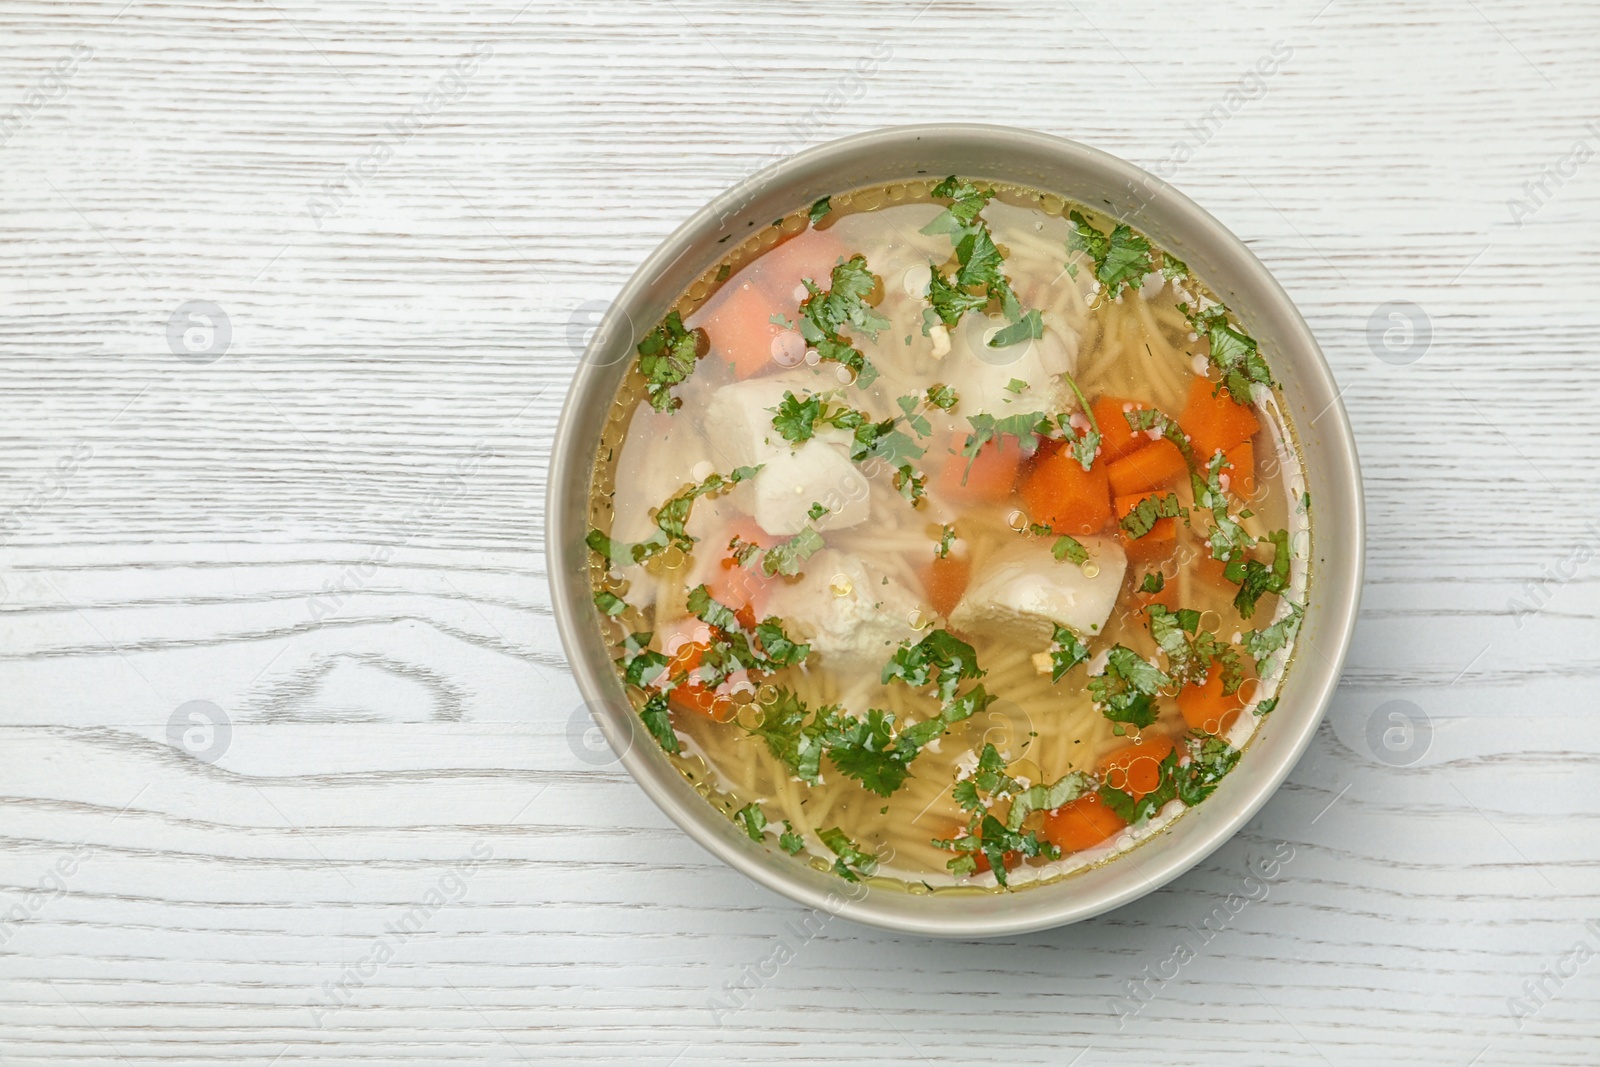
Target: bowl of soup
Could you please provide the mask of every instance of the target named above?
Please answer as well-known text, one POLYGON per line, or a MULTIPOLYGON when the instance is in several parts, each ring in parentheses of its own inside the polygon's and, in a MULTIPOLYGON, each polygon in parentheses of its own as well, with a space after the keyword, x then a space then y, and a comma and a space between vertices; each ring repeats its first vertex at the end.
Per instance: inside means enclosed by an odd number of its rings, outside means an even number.
POLYGON ((806 150, 728 190, 669 237, 623 288, 582 356, 561 421, 551 465, 547 536, 555 615, 578 684, 605 738, 643 789, 691 837, 739 871, 798 902, 883 928, 941 936, 991 936, 1044 928, 1095 916, 1163 885, 1224 843, 1267 801, 1305 748, 1335 687, 1358 607, 1364 538, 1359 465, 1337 388, 1308 328, 1283 290, 1240 240, 1180 192, 1125 161, 1064 139, 1003 127, 944 125, 885 129, 806 150))

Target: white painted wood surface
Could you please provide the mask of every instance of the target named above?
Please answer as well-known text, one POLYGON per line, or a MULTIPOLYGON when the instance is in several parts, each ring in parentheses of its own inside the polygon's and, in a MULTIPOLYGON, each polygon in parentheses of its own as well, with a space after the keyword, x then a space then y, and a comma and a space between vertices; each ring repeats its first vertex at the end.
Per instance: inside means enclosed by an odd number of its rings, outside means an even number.
POLYGON ((708 0, 597 4, 5 0, 0 28, 0 1064, 808 1063, 1579 1064, 1600 1063, 1600 959, 1600 868, 1600 614, 1594 408, 1600 397, 1600 125, 1599 10, 1587 4, 1335 0, 1235 5, 819 2, 800 6, 708 0), (1077 137, 1152 167, 1188 154, 1172 178, 1252 244, 1301 304, 1341 382, 1365 461, 1372 541, 1364 616, 1337 704, 1292 780, 1239 837, 1186 878, 1099 921, 1001 943, 939 944, 830 922, 798 944, 802 912, 711 861, 584 741, 584 718, 552 628, 542 553, 541 502, 549 440, 590 302, 606 300, 657 241, 710 196, 775 156, 845 133, 930 118, 1002 121, 1077 137), (223 308, 232 338, 214 363, 176 359, 167 320, 193 299, 223 308), (1432 336, 1415 363, 1382 362, 1368 319, 1389 300, 1420 306, 1432 336), (1408 752, 1376 742, 1397 699, 1426 723, 1408 752), (169 741, 169 724, 208 700, 228 729, 169 741), (1151 999, 1122 1019, 1114 1003, 1138 979, 1151 999), (1185 936, 1200 947, 1167 981, 1174 944, 1185 936), (1290 53, 1270 76, 1246 77, 1274 49, 1290 53), (1246 883, 1251 867, 1277 855, 1275 878, 1246 883), (763 976, 782 937, 796 957, 763 976))

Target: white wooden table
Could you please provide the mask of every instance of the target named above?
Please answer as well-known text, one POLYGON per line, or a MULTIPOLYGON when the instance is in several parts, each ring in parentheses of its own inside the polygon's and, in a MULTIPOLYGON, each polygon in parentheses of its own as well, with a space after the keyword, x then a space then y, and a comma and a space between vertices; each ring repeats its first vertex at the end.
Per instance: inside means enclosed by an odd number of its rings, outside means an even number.
POLYGON ((1600 246, 1600 12, 1593 5, 1259 0, 1223 12, 1192 4, 611 2, 5 0, 0 18, 0 1065, 550 1063, 1597 1064, 1599 1060, 1600 876, 1600 510, 1596 487, 1600 246), (1336 705, 1292 779, 1240 836, 1187 877, 1101 920, 1001 943, 937 943, 830 922, 802 938, 802 911, 718 865, 668 823, 604 753, 595 753, 551 623, 540 504, 551 431, 591 313, 670 229, 721 188, 803 145, 894 122, 1000 121, 1073 136, 1161 170, 1250 242, 1300 302, 1343 386, 1364 459, 1372 539, 1363 618, 1336 705), (1245 877, 1276 856, 1275 878, 1245 877))

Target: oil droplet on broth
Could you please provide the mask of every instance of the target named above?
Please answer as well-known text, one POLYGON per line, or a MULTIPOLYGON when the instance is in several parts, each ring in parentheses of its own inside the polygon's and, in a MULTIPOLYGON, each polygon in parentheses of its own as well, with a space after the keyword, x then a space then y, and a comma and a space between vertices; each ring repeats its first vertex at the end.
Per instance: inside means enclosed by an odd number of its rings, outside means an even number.
POLYGON ((1028 525, 1028 516, 1020 510, 1014 510, 1007 516, 1007 522, 1011 529, 1019 532, 1025 529, 1028 525))
POLYGON ((1084 562, 1081 566, 1081 571, 1086 578, 1092 579, 1098 576, 1100 572, 1100 567, 1094 560, 1090 559, 1084 562))
POLYGON ((1222 621, 1219 613, 1211 609, 1207 609, 1201 613, 1199 620, 1199 626, 1201 630, 1212 633, 1216 632, 1222 621))
POLYGON ((853 590, 853 581, 845 574, 836 574, 830 583, 830 589, 835 596, 840 597, 848 596, 853 590))
POLYGON ((767 684, 762 686, 758 693, 758 699, 761 704, 769 706, 776 703, 779 698, 780 693, 777 687, 771 684, 767 684))
POLYGON ((662 566, 669 570, 675 570, 682 566, 685 560, 684 553, 676 546, 669 546, 661 555, 662 566))
POLYGON ((931 624, 931 620, 922 612, 920 608, 913 608, 908 615, 908 623, 913 630, 919 631, 925 629, 931 624))

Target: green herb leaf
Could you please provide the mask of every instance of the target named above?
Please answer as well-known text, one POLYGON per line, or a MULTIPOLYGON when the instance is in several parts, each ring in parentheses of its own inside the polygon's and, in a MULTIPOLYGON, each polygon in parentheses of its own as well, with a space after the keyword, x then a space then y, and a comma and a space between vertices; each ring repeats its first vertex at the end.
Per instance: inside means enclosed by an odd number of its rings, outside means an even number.
POLYGON ((682 748, 671 726, 667 696, 661 692, 654 692, 649 695, 639 713, 641 718, 650 734, 655 738, 663 750, 670 754, 678 754, 682 748))
POLYGON ((1107 288, 1110 297, 1116 297, 1127 287, 1140 288, 1143 276, 1152 270, 1151 247, 1146 239, 1135 233, 1125 224, 1116 224, 1109 237, 1094 226, 1079 212, 1075 210, 1068 214, 1074 228, 1067 241, 1067 252, 1084 252, 1093 261, 1095 278, 1107 288))
POLYGON ((883 669, 880 680, 885 684, 896 679, 916 689, 937 682, 937 698, 944 704, 951 701, 961 680, 981 678, 985 673, 978 665, 974 648, 943 629, 935 629, 915 645, 904 642, 883 669))
POLYGON ((810 223, 814 226, 831 212, 831 196, 825 196, 812 203, 808 213, 810 223))
POLYGON ((1252 558, 1235 557, 1229 560, 1224 570, 1224 577, 1240 586, 1233 603, 1242 618, 1250 619, 1261 596, 1268 593, 1278 594, 1286 590, 1289 584, 1290 554, 1287 530, 1278 530, 1269 534, 1267 538, 1273 545, 1274 555, 1270 566, 1252 558))
POLYGON ((605 615, 609 617, 615 617, 626 610, 627 604, 623 599, 608 591, 601 590, 594 593, 594 600, 598 609, 605 615))
POLYGON ((945 411, 950 411, 959 402, 959 396, 955 390, 947 385, 939 383, 927 388, 925 396, 927 401, 930 405, 945 411))
POLYGON ((761 569, 768 576, 793 576, 799 574, 801 564, 825 545, 824 539, 814 527, 807 525, 796 535, 765 550, 762 556, 761 569))
POLYGON ((1160 593, 1165 588, 1165 578, 1163 573, 1159 571, 1152 571, 1145 575, 1139 588, 1142 592, 1152 594, 1160 593))
POLYGON ((1052 547, 1052 554, 1057 561, 1068 560, 1080 566, 1088 560, 1088 551, 1078 540, 1068 535, 1060 535, 1052 547))
POLYGON ((764 840, 764 832, 767 822, 759 803, 751 802, 734 814, 735 821, 742 825, 746 833, 753 841, 760 842, 764 840))
POLYGON ((956 538, 954 526, 946 525, 942 529, 939 543, 936 553, 938 559, 948 558, 951 547, 956 538))
POLYGON ((1187 514, 1186 509, 1181 507, 1175 494, 1168 493, 1163 496, 1148 496, 1138 502, 1130 512, 1120 520, 1120 528, 1131 538, 1136 539, 1144 536, 1150 532, 1161 518, 1175 517, 1187 514))
POLYGON ((856 843, 837 826, 819 832, 819 839, 838 857, 832 869, 847 881, 856 882, 863 876, 870 876, 876 871, 877 863, 874 857, 860 849, 856 843))
POLYGON ((830 289, 823 291, 807 278, 805 284, 809 294, 799 308, 799 329, 806 342, 818 351, 820 361, 840 363, 855 372, 857 385, 864 388, 877 378, 877 372, 862 353, 839 333, 847 327, 875 340, 879 332, 890 325, 890 321, 868 304, 868 297, 879 286, 879 278, 868 269, 865 257, 858 254, 835 265, 831 274, 830 289))
POLYGON ((1245 651, 1256 659, 1258 670, 1265 670, 1266 664, 1273 654, 1285 647, 1294 636, 1298 629, 1304 614, 1304 606, 1290 601, 1287 615, 1263 629, 1247 631, 1243 636, 1242 641, 1245 651))
POLYGON ((1071 629, 1057 625, 1054 629, 1050 654, 1052 667, 1051 674, 1052 683, 1058 682, 1071 668, 1088 660, 1091 656, 1088 647, 1071 629))
POLYGON ((671 387, 685 381, 691 374, 698 360, 709 351, 709 340, 703 328, 686 329, 678 312, 674 311, 638 344, 638 368, 646 381, 646 392, 650 405, 659 412, 671 412, 681 405, 681 400, 671 395, 671 387))
POLYGON ((802 836, 796 832, 788 819, 783 822, 784 832, 780 834, 778 845, 783 851, 792 856, 798 854, 804 847, 804 842, 802 836))
POLYGON ((1172 686, 1172 678, 1125 646, 1118 644, 1109 650, 1105 672, 1089 677, 1088 686, 1093 699, 1107 720, 1128 724, 1141 729, 1152 724, 1157 716, 1156 696, 1163 689, 1172 686))

